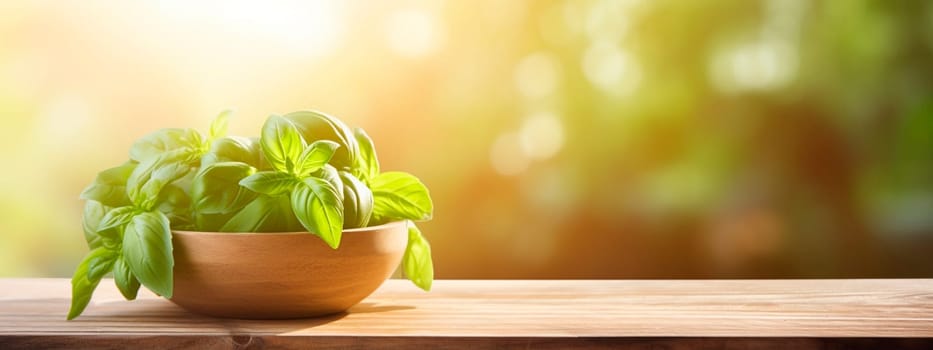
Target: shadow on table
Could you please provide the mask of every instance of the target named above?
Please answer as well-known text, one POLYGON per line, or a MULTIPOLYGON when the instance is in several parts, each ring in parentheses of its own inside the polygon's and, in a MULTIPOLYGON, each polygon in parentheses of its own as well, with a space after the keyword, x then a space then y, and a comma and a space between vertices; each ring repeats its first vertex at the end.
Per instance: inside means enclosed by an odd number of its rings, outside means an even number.
POLYGON ((382 305, 374 303, 362 302, 350 308, 346 313, 350 314, 359 313, 370 313, 387 312, 405 310, 410 310, 415 308, 413 306, 403 305, 382 305))
POLYGON ((363 302, 352 307, 345 312, 313 318, 278 320, 258 320, 215 318, 189 312, 165 299, 148 298, 131 301, 108 299, 92 302, 83 315, 72 321, 64 320, 70 304, 70 299, 53 298, 45 299, 10 301, 0 301, 0 308, 9 314, 43 314, 51 316, 46 318, 47 327, 64 332, 82 331, 111 336, 115 334, 134 337, 169 336, 184 336, 216 339, 238 346, 271 340, 264 338, 279 335, 329 335, 334 329, 321 327, 348 317, 368 318, 372 315, 413 310, 415 306, 386 303, 363 302))

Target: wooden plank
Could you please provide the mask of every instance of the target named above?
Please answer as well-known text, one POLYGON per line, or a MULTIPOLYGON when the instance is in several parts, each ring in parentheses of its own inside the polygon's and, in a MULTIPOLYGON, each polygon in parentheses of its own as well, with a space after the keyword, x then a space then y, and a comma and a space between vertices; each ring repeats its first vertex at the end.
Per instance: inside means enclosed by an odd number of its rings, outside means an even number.
MULTIPOLYGON (((679 343, 724 344, 808 344, 820 347, 847 341, 854 348, 884 338, 933 338, 933 279, 859 280, 703 280, 451 281, 436 281, 433 292, 423 293, 406 281, 390 280, 363 303, 342 314, 316 319, 268 321, 217 319, 191 315, 168 301, 141 290, 138 301, 125 302, 110 280, 103 281, 85 314, 73 321, 64 321, 70 298, 70 283, 64 279, 0 279, 0 343, 51 347, 55 341, 98 341, 98 345, 134 339, 144 342, 167 334, 189 346, 222 344, 235 345, 234 339, 291 347, 305 338, 353 347, 379 339, 384 344, 452 344, 450 340, 491 344, 493 339, 501 346, 565 347, 570 341, 606 347, 653 345, 679 338, 679 343)), ((931 345, 926 339, 905 339, 901 345, 931 345)))
POLYGON ((720 338, 519 338, 497 337, 314 337, 248 336, 138 336, 126 337, 104 336, 13 336, 0 338, 0 345, 4 350, 27 349, 247 349, 399 349, 537 349, 552 350, 575 349, 658 349, 677 350, 700 349, 772 349, 776 350, 797 349, 864 349, 868 350, 887 349, 906 349, 929 350, 933 344, 929 339, 905 338, 720 338))

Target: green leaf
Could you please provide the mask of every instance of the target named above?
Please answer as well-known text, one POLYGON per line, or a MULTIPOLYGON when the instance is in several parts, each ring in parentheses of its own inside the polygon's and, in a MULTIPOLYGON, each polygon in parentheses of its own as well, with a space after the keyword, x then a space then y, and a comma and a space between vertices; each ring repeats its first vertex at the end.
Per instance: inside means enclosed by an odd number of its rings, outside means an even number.
POLYGON ((191 192, 195 211, 200 214, 226 214, 239 210, 256 197, 256 193, 238 185, 241 180, 255 173, 255 168, 245 163, 239 162, 221 162, 204 166, 195 176, 192 183, 191 192))
POLYGON ((154 292, 167 298, 171 298, 173 290, 173 270, 174 262, 172 251, 171 233, 168 218, 160 212, 155 211, 141 213, 135 216, 125 230, 123 244, 123 257, 125 262, 141 284, 145 286, 154 292))
POLYGON ((200 133, 195 129, 166 128, 151 133, 136 141, 132 146, 130 150, 130 158, 135 161, 142 163, 156 158, 165 153, 184 149, 188 149, 196 152, 202 148, 203 139, 200 133))
POLYGON ((128 265, 127 265, 122 257, 117 257, 113 266, 113 274, 116 286, 117 286, 123 296, 128 300, 132 300, 136 299, 140 287, 140 283, 132 273, 128 265))
POLYGON ((314 142, 305 148, 298 160, 299 168, 297 174, 301 177, 305 177, 314 172, 317 171, 327 164, 332 157, 335 151, 340 146, 336 142, 324 140, 314 142))
POLYGON ((264 171, 255 173, 241 180, 238 184, 254 192, 271 196, 278 196, 288 194, 299 181, 294 175, 287 173, 268 171, 264 171))
POLYGON ((266 196, 259 196, 248 204, 227 221, 219 230, 221 232, 290 232, 297 231, 301 229, 300 225, 292 212, 290 201, 287 196, 272 197, 266 196))
POLYGON ((212 141, 222 137, 226 136, 228 129, 229 122, 229 118, 233 115, 234 111, 232 110, 225 110, 220 113, 212 122, 210 127, 209 138, 212 141))
POLYGON ((258 169, 262 169, 261 158, 261 148, 258 138, 249 138, 237 136, 227 136, 214 141, 208 151, 202 158, 201 165, 202 167, 221 162, 239 162, 247 164, 258 169))
POLYGON ((354 128, 354 136, 359 146, 359 150, 360 156, 359 161, 360 175, 360 179, 366 182, 378 176, 380 172, 380 167, 374 145, 372 140, 366 132, 361 128, 354 128))
MULTIPOLYGON (((221 229, 239 210, 233 212, 224 214, 211 214, 195 213, 194 218, 194 222, 189 229, 173 228, 173 230, 198 231, 203 232, 221 232, 221 229)), ((247 206, 250 202, 246 202, 247 206)))
POLYGON ((331 165, 327 164, 319 170, 313 173, 312 176, 315 177, 320 178, 328 182, 336 189, 340 189, 343 185, 342 181, 340 178, 338 170, 331 165))
POLYGON ((344 209, 344 228, 355 228, 366 227, 369 222, 372 215, 374 203, 373 193, 365 184, 350 173, 342 170, 339 174, 342 181, 341 187, 342 189, 344 209))
POLYGON ((121 207, 110 209, 103 217, 97 226, 97 234, 107 240, 118 241, 120 240, 120 233, 123 232, 123 228, 130 222, 137 211, 136 207, 130 206, 121 207))
POLYGON ((100 281, 100 277, 94 278, 89 278, 89 272, 93 261, 100 261, 101 256, 107 256, 113 253, 104 247, 99 247, 89 252, 78 266, 74 273, 71 283, 72 285, 72 295, 71 304, 67 319, 71 320, 81 314, 88 305, 93 293, 100 281))
MULTIPOLYGON (((159 198, 162 191, 165 187, 188 174, 191 170, 191 166, 185 163, 179 162, 169 162, 155 169, 146 183, 142 186, 141 191, 146 198, 159 198)), ((148 209, 147 205, 141 207, 148 209)))
POLYGON ((98 228, 100 223, 110 208, 96 201, 88 200, 85 205, 83 216, 83 230, 88 247, 92 250, 97 248, 103 245, 103 238, 98 233, 98 228))
POLYGON ((288 120, 280 116, 272 115, 267 120, 262 128, 260 142, 263 153, 266 159, 275 170, 294 174, 300 157, 305 147, 305 143, 295 126, 288 120))
POLYGON ((150 210, 157 202, 162 189, 167 185, 185 176, 191 169, 192 162, 197 160, 199 156, 189 149, 179 149, 167 152, 142 163, 134 170, 127 182, 128 196, 134 205, 145 210, 150 210))
POLYGON ((314 177, 308 177, 295 187, 291 195, 291 204, 295 215, 304 227, 310 232, 319 236, 331 247, 335 249, 339 246, 342 234, 343 220, 343 203, 335 188, 326 180, 314 177))
POLYGON ((402 172, 385 172, 371 180, 370 186, 374 196, 374 216, 383 219, 395 220, 404 219, 419 221, 428 220, 433 216, 433 204, 428 190, 424 184, 413 175, 402 172))
POLYGON ((340 169, 352 169, 357 163, 360 156, 359 151, 359 147, 351 129, 338 118, 316 111, 300 111, 291 113, 285 115, 285 118, 293 122, 306 141, 327 140, 337 142, 340 146, 335 152, 329 163, 340 169))
POLYGON ((93 183, 84 189, 80 196, 81 199, 98 201, 107 206, 116 207, 130 204, 126 189, 127 181, 133 171, 137 167, 137 162, 129 161, 122 165, 102 171, 97 176, 93 183))
POLYGON ((108 273, 112 271, 114 263, 119 255, 119 252, 107 248, 104 253, 98 254, 92 257, 89 262, 89 267, 87 277, 90 280, 99 280, 108 273))
POLYGON ((403 258, 402 265, 405 276, 420 288, 426 291, 430 290, 433 282, 434 274, 433 264, 430 245, 417 227, 413 222, 409 222, 408 233, 408 243, 403 258))
POLYGON ((184 227, 192 223, 192 200, 186 191, 181 187, 175 184, 169 184, 162 189, 157 201, 157 210, 163 213, 167 216, 173 227, 184 227))

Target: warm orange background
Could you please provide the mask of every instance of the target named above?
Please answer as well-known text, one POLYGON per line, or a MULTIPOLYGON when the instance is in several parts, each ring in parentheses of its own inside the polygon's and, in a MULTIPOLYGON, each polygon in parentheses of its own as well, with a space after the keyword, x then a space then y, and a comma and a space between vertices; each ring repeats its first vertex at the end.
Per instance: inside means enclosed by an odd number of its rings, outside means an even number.
POLYGON ((412 171, 429 184, 436 204, 435 221, 421 225, 433 244, 438 278, 603 278, 933 276, 933 3, 919 1, 896 5, 885 2, 776 0, 770 1, 305 1, 12 1, 0 2, 0 234, 0 276, 68 276, 86 250, 81 235, 79 193, 100 169, 122 163, 133 140, 158 127, 205 127, 222 108, 237 108, 230 132, 255 136, 266 115, 308 108, 326 111, 367 130, 377 143, 384 169, 412 171))

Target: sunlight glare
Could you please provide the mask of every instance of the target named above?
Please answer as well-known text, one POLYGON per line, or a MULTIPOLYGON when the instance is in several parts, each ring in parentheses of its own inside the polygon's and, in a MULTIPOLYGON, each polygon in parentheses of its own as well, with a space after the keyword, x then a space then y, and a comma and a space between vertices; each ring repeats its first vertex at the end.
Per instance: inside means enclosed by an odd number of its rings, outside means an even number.
POLYGON ((617 97, 631 95, 641 82, 641 70, 636 61, 635 57, 623 50, 617 45, 611 42, 603 40, 598 40, 590 45, 583 55, 582 67, 585 77, 594 85, 610 95, 617 97))
POLYGON ((385 24, 387 44, 392 51, 398 55, 407 58, 419 58, 428 56, 438 50, 442 43, 443 33, 440 21, 432 14, 420 9, 403 9, 390 14, 385 24))
POLYGON ((551 95, 559 88, 561 77, 561 68, 559 60, 552 54, 544 52, 537 52, 525 56, 518 64, 515 69, 514 76, 514 82, 519 92, 527 98, 543 98, 551 95))
POLYGON ((564 132, 562 123, 557 116, 552 113, 546 112, 540 112, 527 118, 521 128, 519 134, 521 148, 525 155, 531 158, 540 160, 552 157, 559 152, 563 145, 564 139, 564 132))
POLYGON ((502 175, 509 176, 517 175, 525 171, 530 166, 530 159, 523 153, 519 135, 515 133, 507 133, 500 136, 494 143, 490 151, 490 161, 493 168, 496 172, 502 175))

